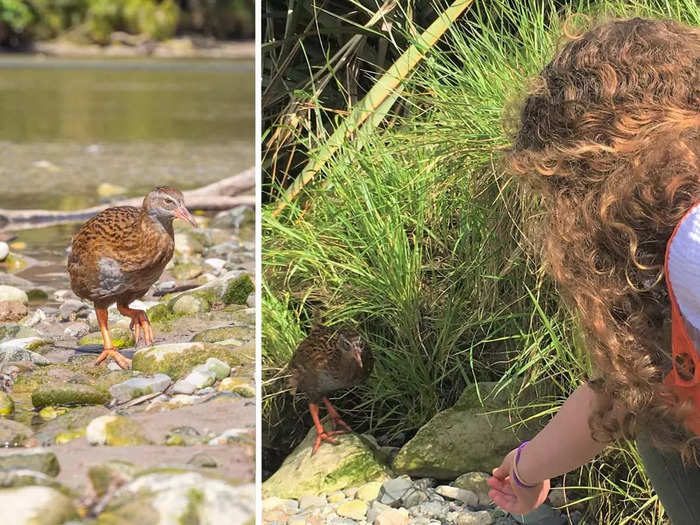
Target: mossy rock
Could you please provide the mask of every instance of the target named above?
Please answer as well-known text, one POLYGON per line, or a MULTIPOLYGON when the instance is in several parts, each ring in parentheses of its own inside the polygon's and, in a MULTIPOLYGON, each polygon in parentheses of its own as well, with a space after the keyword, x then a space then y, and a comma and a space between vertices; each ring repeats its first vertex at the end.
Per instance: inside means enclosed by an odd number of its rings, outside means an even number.
POLYGON ((236 326, 229 326, 227 327, 212 328, 203 331, 195 335, 191 340, 195 342, 201 342, 214 343, 231 339, 244 341, 248 341, 254 338, 254 333, 252 328, 236 326))
POLYGON ((8 419, 0 418, 0 446, 5 447, 22 447, 25 441, 33 436, 33 431, 28 426, 16 421, 8 419))
POLYGON ((48 294, 44 290, 38 289, 31 289, 27 291, 28 301, 31 302, 39 302, 48 300, 48 294))
POLYGON ((192 315, 200 313, 205 313, 211 311, 212 304, 209 300, 196 294, 185 294, 178 297, 172 304, 172 310, 175 315, 192 315))
POLYGON ((81 436, 85 435, 85 429, 90 422, 94 419, 101 416, 111 414, 108 409, 101 405, 72 408, 66 413, 48 422, 38 430, 35 437, 44 445, 64 443, 81 436))
POLYGON ((10 253, 2 263, 0 263, 0 267, 4 267, 8 273, 16 273, 21 271, 27 268, 28 264, 27 260, 22 256, 18 254, 14 253, 10 253))
POLYGON ((195 278, 199 276, 203 273, 203 269, 201 265, 190 262, 178 264, 173 268, 171 272, 174 278, 181 281, 190 280, 195 278))
POLYGON ((14 401, 10 395, 5 392, 0 391, 0 416, 7 416, 11 415, 14 411, 15 405, 14 401))
POLYGON ((97 418, 90 422, 86 429, 86 437, 89 443, 93 445, 122 446, 134 446, 151 444, 141 424, 134 420, 128 417, 115 415, 105 415, 97 418))
POLYGON ((79 384, 68 383, 64 384, 39 386, 32 394, 31 398, 33 406, 40 409, 46 406, 55 405, 69 406, 86 405, 103 405, 107 403, 111 400, 111 395, 106 391, 89 385, 79 384))
POLYGON ((4 489, 0 492, 0 509, 11 509, 9 515, 10 523, 24 524, 61 525, 72 520, 77 520, 79 515, 72 499, 57 489, 47 486, 24 486, 4 489))
MULTIPOLYGON (((128 328, 120 326, 114 326, 109 329, 109 331, 113 346, 117 348, 128 348, 134 346, 134 335, 128 328)), ((81 338, 78 343, 79 346, 96 345, 103 345, 103 341, 101 333, 100 331, 90 333, 81 338)))
POLYGON ((361 485, 373 481, 381 482, 390 478, 389 469, 377 459, 376 451, 370 441, 356 434, 346 434, 337 436, 338 445, 323 444, 314 455, 310 454, 316 439, 316 430, 312 427, 303 441, 284 461, 280 468, 262 484, 262 498, 276 496, 282 498, 291 498, 298 499, 305 495, 318 495, 361 485))
MULTIPOLYGON (((513 429, 513 422, 506 409, 512 404, 507 390, 496 393, 497 383, 484 383, 468 386, 454 406, 437 414, 418 431, 416 435, 401 448, 392 465, 396 472, 417 477, 430 477, 438 479, 453 480, 462 473, 480 471, 489 472, 501 463, 502 458, 522 441, 531 438, 537 431, 536 424, 513 429)), ((521 401, 528 402, 523 397, 521 401)))
POLYGON ((4 455, 0 456, 0 471, 5 471, 21 469, 25 469, 40 472, 49 476, 56 477, 60 471, 60 466, 56 456, 53 452, 45 448, 31 448, 29 449, 19 449, 8 455, 4 455))
POLYGON ((229 281, 222 296, 222 299, 225 304, 246 304, 246 301, 249 295, 254 292, 255 286, 249 275, 244 274, 229 281))
POLYGON ((173 316, 173 312, 167 303, 160 303, 151 307, 147 311, 147 316, 151 322, 158 322, 169 319, 173 316))
POLYGON ((211 473, 205 473, 188 469, 169 468, 141 472, 127 484, 123 485, 97 519, 97 525, 112 525, 132 523, 172 523, 191 524, 198 523, 253 524, 255 517, 255 487, 252 483, 241 485, 211 473))
POLYGON ((112 460, 102 464, 93 466, 88 471, 88 477, 97 496, 100 497, 104 496, 109 488, 116 482, 120 484, 125 480, 131 480, 139 469, 131 462, 117 460, 112 460))
POLYGON ((132 364, 133 370, 151 374, 160 372, 170 376, 173 381, 181 378, 187 374, 197 365, 205 363, 208 358, 213 357, 217 358, 231 366, 239 366, 253 361, 255 354, 254 345, 246 345, 236 348, 231 348, 220 345, 198 342, 192 343, 179 343, 158 345, 138 350, 133 357, 132 364))

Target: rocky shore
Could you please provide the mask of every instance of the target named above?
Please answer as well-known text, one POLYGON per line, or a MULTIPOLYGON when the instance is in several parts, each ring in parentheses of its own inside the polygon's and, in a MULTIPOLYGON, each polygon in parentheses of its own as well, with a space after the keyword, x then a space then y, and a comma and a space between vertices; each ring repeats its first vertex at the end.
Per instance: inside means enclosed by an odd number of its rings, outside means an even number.
POLYGON ((251 209, 239 208, 220 213, 211 219, 198 216, 199 228, 176 230, 175 256, 152 291, 132 307, 146 310, 153 324, 155 344, 146 348, 135 348, 128 318, 110 308, 110 330, 116 347, 133 360, 133 369, 123 371, 115 364, 92 366, 102 344, 93 308, 75 296, 54 266, 23 255, 23 244, 0 241, 0 444, 0 508, 13 508, 11 523, 254 523, 255 420, 254 345, 255 324, 254 251, 251 232, 253 217, 251 209), (41 279, 47 271, 59 275, 51 280, 41 279))
POLYGON ((552 489, 549 501, 530 514, 523 516, 510 515, 495 507, 488 495, 488 472, 522 440, 530 438, 536 430, 535 426, 521 426, 515 431, 507 411, 509 393, 497 391, 495 382, 468 386, 454 406, 437 414, 401 447, 381 446, 372 435, 344 434, 337 437, 338 445, 323 444, 315 454, 311 454, 315 439, 315 429, 311 428, 304 439, 286 458, 280 468, 262 484, 263 524, 268 525, 505 525, 554 525, 577 524, 582 520, 581 507, 566 507, 565 492, 559 488, 552 489))

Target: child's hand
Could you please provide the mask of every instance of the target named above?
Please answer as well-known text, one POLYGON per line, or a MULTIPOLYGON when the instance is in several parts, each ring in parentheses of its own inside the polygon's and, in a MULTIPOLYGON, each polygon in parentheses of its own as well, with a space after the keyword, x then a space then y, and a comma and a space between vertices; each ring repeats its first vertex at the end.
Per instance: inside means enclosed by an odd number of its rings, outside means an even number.
POLYGON ((502 509, 512 514, 527 514, 536 508, 544 502, 548 495, 550 487, 550 481, 546 480, 538 484, 532 488, 523 488, 519 486, 512 480, 511 471, 515 455, 518 450, 513 450, 504 458, 500 466, 494 469, 491 477, 487 482, 491 489, 488 494, 491 499, 502 509))

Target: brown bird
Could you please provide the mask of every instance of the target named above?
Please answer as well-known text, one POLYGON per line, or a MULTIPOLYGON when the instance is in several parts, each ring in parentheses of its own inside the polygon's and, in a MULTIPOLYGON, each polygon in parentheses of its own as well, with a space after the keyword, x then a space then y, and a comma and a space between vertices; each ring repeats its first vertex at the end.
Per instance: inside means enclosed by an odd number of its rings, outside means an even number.
POLYGON ((196 227, 196 222, 185 206, 182 192, 170 187, 157 187, 145 197, 141 208, 130 206, 115 207, 104 210, 85 223, 73 238, 67 266, 72 289, 79 297, 93 301, 105 348, 96 361, 95 366, 111 356, 121 368, 127 368, 131 362, 113 347, 108 330, 108 317, 107 308, 115 302, 120 313, 131 318, 130 328, 134 331, 136 345, 142 340, 147 345, 153 344, 153 332, 145 311, 130 308, 128 304, 144 295, 160 276, 173 253, 174 246, 173 219, 180 218, 196 227))
POLYGON ((372 363, 372 355, 357 331, 342 329, 338 330, 317 324, 312 328, 310 333, 298 346, 287 368, 292 393, 301 392, 305 393, 309 400, 309 410, 313 419, 317 434, 312 454, 317 451, 322 441, 337 444, 331 436, 345 432, 336 428, 340 425, 351 432, 350 426, 341 419, 338 413, 326 396, 335 390, 352 387, 362 381, 371 373, 372 363), (335 430, 327 433, 319 420, 319 404, 322 400, 333 422, 335 430))

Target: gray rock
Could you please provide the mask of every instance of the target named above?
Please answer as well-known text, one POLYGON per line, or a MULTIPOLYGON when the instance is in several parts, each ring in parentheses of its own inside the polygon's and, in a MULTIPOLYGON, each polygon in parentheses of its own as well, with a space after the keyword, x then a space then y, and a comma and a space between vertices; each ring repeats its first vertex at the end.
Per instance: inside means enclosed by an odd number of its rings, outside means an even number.
POLYGON ((68 299, 59 307, 59 319, 62 321, 73 321, 78 318, 86 318, 90 310, 89 305, 78 300, 68 299))
POLYGON ((416 488, 413 488, 406 493, 402 499, 402 502, 404 506, 409 508, 420 504, 423 502, 428 501, 430 497, 427 491, 416 488))
POLYGON ((7 257, 9 254, 9 247, 7 243, 0 241, 0 262, 4 261, 7 257))
POLYGON ((383 483, 377 501, 383 504, 394 507, 400 506, 404 497, 414 490, 413 483, 408 476, 402 476, 397 478, 391 479, 383 483))
POLYGON ((196 391, 195 393, 200 396, 212 394, 216 392, 217 391, 215 388, 211 387, 206 387, 196 391))
POLYGON ((171 382, 170 377, 164 374, 157 373, 152 377, 140 377, 132 378, 122 383, 113 385, 109 390, 115 400, 119 403, 124 403, 137 397, 158 392, 162 392, 167 389, 171 382))
POLYGON ((0 360, 5 361, 11 361, 28 360, 40 364, 46 364, 46 359, 32 351, 52 342, 50 340, 39 337, 23 337, 25 338, 13 339, 0 343, 0 360))
POLYGON ((519 523, 523 525, 562 525, 566 522, 559 512, 554 509, 547 503, 544 503, 531 512, 525 515, 513 515, 512 517, 519 523))
POLYGON ((54 488, 45 486, 25 486, 0 490, 0 509, 11 509, 11 514, 4 517, 10 521, 2 521, 6 525, 28 525, 32 524, 51 525, 61 525, 80 516, 70 498, 54 488))
POLYGON ((219 258, 208 258, 204 260, 204 263, 208 265, 216 271, 218 272, 222 270, 227 262, 223 259, 219 258))
POLYGON ((73 322, 68 324, 64 330, 64 334, 70 337, 80 338, 88 334, 90 330, 90 326, 86 323, 80 322, 73 322))
POLYGON ((196 388, 192 383, 184 379, 181 379, 174 384, 172 389, 172 393, 177 394, 193 394, 196 388))
POLYGON ((17 288, 26 292, 35 287, 34 283, 22 278, 16 276, 16 275, 4 273, 0 273, 0 285, 7 286, 11 286, 17 288))
POLYGON ((0 301, 19 302, 26 305, 29 300, 26 292, 18 288, 12 286, 4 285, 0 285, 0 301))
POLYGON ((437 518, 441 520, 446 516, 449 507, 440 502, 432 501, 426 501, 410 508, 410 513, 415 516, 423 516, 431 518, 437 518))
POLYGON ((33 448, 29 449, 19 449, 9 454, 0 455, 0 471, 7 471, 21 469, 30 470, 40 472, 53 477, 57 476, 60 471, 60 467, 55 454, 48 449, 44 448, 33 448))
POLYGON ((54 291, 53 296, 54 300, 61 303, 68 300, 74 300, 80 302, 79 297, 71 290, 67 289, 58 290, 54 291))
POLYGON ((29 427, 19 422, 10 419, 0 418, 0 447, 21 447, 27 439, 31 438, 34 433, 29 427))

